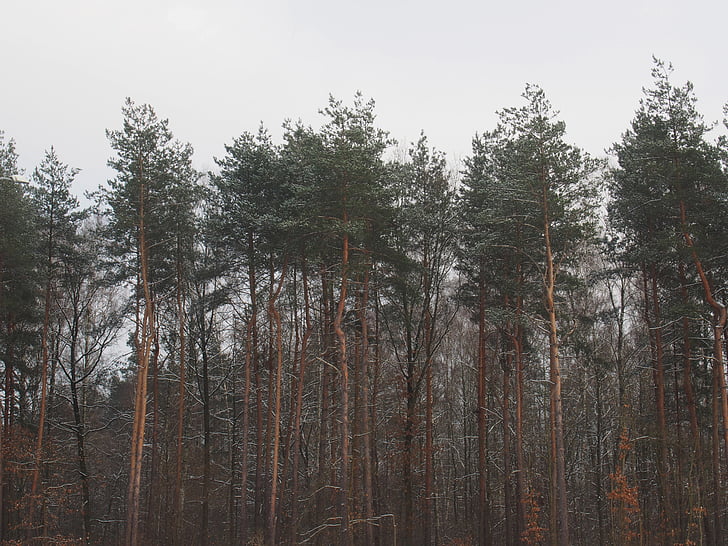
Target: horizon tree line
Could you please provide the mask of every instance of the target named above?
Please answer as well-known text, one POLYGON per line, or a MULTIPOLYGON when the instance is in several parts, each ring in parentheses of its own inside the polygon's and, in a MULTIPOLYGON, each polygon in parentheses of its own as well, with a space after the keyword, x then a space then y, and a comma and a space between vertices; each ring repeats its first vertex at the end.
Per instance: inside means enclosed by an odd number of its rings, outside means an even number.
POLYGON ((19 181, 14 141, 0 133, 0 349, 3 413, 0 453, 0 543, 127 544, 720 544, 727 523, 728 415, 725 368, 728 181, 728 141, 710 139, 691 84, 673 85, 670 65, 655 59, 652 82, 620 140, 612 147, 613 167, 568 142, 565 125, 540 87, 527 84, 520 105, 500 110, 496 126, 473 137, 472 152, 458 173, 424 136, 393 155, 394 139, 376 124, 375 104, 358 93, 350 105, 330 96, 320 128, 286 121, 282 141, 275 144, 264 126, 233 139, 211 173, 194 171, 191 144, 180 142, 150 105, 124 102, 121 129, 107 131, 115 177, 99 188, 93 206, 83 210, 70 190, 77 172, 49 150, 26 184, 19 181))

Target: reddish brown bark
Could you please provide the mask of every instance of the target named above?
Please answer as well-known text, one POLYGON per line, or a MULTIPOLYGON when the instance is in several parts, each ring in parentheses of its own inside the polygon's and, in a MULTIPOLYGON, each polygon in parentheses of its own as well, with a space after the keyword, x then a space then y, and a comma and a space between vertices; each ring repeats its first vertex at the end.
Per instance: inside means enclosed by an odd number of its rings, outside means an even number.
POLYGON ((138 248, 141 289, 144 301, 140 326, 136 329, 135 342, 137 361, 136 388, 132 431, 129 482, 127 502, 126 544, 133 546, 140 543, 139 521, 140 517, 141 483, 142 459, 146 418, 147 392, 147 381, 151 349, 155 336, 154 309, 150 281, 148 277, 148 244, 146 240, 145 211, 145 185, 143 182, 140 186, 140 201, 138 217, 138 248))
MULTIPOLYGON (((341 267, 342 267, 339 298, 333 323, 334 331, 338 340, 340 380, 339 390, 340 394, 340 436, 341 444, 340 448, 341 458, 339 511, 341 520, 341 542, 346 546, 352 544, 352 534, 349 519, 349 467, 350 463, 349 442, 349 402, 348 398, 349 382, 349 373, 347 357, 346 335, 342 327, 347 294, 349 261, 349 237, 347 232, 343 234, 341 267)), ((348 220, 348 216, 345 208, 343 216, 343 222, 346 227, 348 220)))
MULTIPOLYGON (((241 483, 240 530, 241 542, 246 545, 249 531, 249 520, 247 495, 248 483, 248 445, 250 410, 251 369, 257 368, 257 360, 256 356, 257 344, 257 304, 256 289, 257 291, 254 258, 254 239, 251 231, 248 236, 249 261, 248 266, 248 282, 250 291, 251 313, 246 329, 245 381, 243 399, 242 449, 241 458, 241 483)), ((259 480, 256 472, 256 488, 259 480)), ((258 404, 258 415, 260 415, 260 408, 258 404)), ((258 494, 256 490, 256 500, 258 494)))
POLYGON ((546 268, 544 281, 545 287, 545 305, 548 317, 549 331, 549 353, 551 392, 550 400, 551 412, 551 427, 552 491, 552 519, 557 523, 557 529, 552 531, 552 535, 559 545, 570 545, 569 534, 568 502, 567 497, 565 462, 565 452, 563 422, 561 370, 559 356, 559 344, 555 303, 554 299, 556 280, 556 271, 553 256, 551 237, 551 230, 548 200, 548 186, 545 181, 545 175, 542 173, 542 204, 544 216, 544 237, 546 268))
POLYGON ((715 519, 715 536, 720 536, 721 528, 721 522, 717 512, 722 508, 722 490, 720 480, 719 443, 716 436, 722 416, 723 439, 726 463, 728 467, 728 397, 723 360, 723 337, 728 316, 725 306, 716 300, 712 286, 696 250, 688 226, 686 207, 684 200, 680 200, 679 205, 680 222, 684 241, 689 250, 703 289, 705 300, 714 312, 713 341, 713 458, 715 519))
MULTIPOLYGON (((694 488, 690 495, 687 508, 688 518, 692 517, 693 510, 705 506, 703 497, 706 490, 705 486, 704 465, 697 409, 692 377, 692 356, 690 322, 688 316, 684 315, 682 319, 683 349, 683 373, 682 384, 689 418, 691 441, 692 439, 690 469, 688 474, 690 482, 694 488)), ((697 515, 697 533, 688 532, 687 538, 700 540, 709 526, 710 517, 707 512, 703 516, 697 515)), ((688 303, 687 282, 684 263, 680 262, 679 267, 682 300, 686 307, 688 303)))
POLYGON ((662 518, 670 518, 670 505, 667 438, 665 402, 664 369, 664 353, 662 320, 655 266, 651 264, 642 268, 643 278, 644 310, 644 319, 650 333, 650 348, 653 365, 653 379, 657 425, 657 463, 660 494, 660 500, 659 504, 662 518))
POLYGON ((159 354, 160 350, 158 332, 155 333, 150 363, 152 374, 152 391, 151 395, 152 403, 151 444, 151 454, 149 484, 145 529, 147 536, 157 539, 161 520, 160 507, 159 464, 160 455, 158 438, 159 434, 159 354))
POLYGON ((287 263, 284 263, 278 285, 268 303, 269 312, 272 317, 276 332, 275 337, 276 368, 275 375, 275 400, 273 420, 272 470, 271 487, 269 510, 268 535, 271 543, 276 543, 276 511, 279 464, 280 434, 283 358, 281 315, 276 308, 276 302, 281 292, 286 275, 287 263))

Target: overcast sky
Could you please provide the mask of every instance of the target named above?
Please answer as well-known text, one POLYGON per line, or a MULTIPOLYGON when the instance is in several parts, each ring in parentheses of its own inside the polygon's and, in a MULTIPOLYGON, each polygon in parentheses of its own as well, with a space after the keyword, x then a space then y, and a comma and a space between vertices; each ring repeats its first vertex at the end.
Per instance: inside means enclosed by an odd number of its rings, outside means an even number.
POLYGON ((283 120, 290 117, 318 127, 329 93, 350 103, 356 89, 377 101, 378 124, 403 144, 416 140, 422 128, 433 146, 445 151, 454 163, 468 155, 473 134, 493 128, 496 109, 518 105, 526 82, 540 84, 567 125, 568 139, 596 156, 621 137, 638 105, 642 87, 649 85, 653 54, 675 65, 674 84, 692 80, 705 121, 719 121, 728 96, 728 1, 618 0, 597 3, 586 0, 437 1, 425 0, 255 0, 159 1, 5 0, 0 8, 0 129, 15 140, 22 167, 28 176, 52 144, 63 162, 82 169, 74 189, 77 193, 96 188, 114 174, 105 165, 112 153, 104 129, 121 127, 121 108, 125 97, 152 105, 160 117, 169 119, 174 136, 193 145, 197 169, 214 169, 213 157, 222 157, 225 144, 244 131, 255 131, 262 120, 278 141, 283 120))

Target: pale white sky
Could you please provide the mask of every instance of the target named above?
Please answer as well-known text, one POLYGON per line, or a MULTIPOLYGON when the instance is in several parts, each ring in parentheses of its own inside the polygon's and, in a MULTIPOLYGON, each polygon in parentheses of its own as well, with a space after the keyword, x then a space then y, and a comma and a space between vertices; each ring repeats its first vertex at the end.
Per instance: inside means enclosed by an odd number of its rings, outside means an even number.
POLYGON ((224 155, 224 145, 244 131, 255 131, 262 120, 278 140, 283 119, 295 118, 318 127, 329 93, 349 103, 357 88, 377 102, 378 124, 404 145, 418 138, 420 129, 455 162, 469 154, 472 135, 493 128, 496 110, 519 104, 525 82, 540 84, 567 125, 569 140, 598 156, 628 127, 641 95, 641 87, 649 85, 652 54, 675 64, 674 83, 692 80, 706 121, 718 121, 728 97, 728 1, 618 0, 597 3, 583 0, 439 1, 385 0, 211 0, 201 1, 7 0, 0 6, 0 129, 15 140, 21 164, 28 175, 52 144, 63 161, 82 170, 74 189, 76 193, 95 188, 113 174, 105 165, 111 153, 104 131, 121 127, 121 107, 125 97, 152 104, 160 117, 168 118, 175 137, 193 144, 197 169, 214 169, 213 157, 224 155))

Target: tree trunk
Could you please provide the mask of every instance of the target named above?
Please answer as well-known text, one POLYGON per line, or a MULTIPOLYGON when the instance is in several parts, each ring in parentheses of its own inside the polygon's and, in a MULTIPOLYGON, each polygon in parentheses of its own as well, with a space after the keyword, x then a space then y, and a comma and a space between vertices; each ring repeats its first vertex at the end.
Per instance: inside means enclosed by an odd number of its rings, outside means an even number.
POLYGON ((361 387, 360 420, 361 426, 360 433, 362 440, 362 454, 361 461, 363 473, 363 484, 362 490, 365 519, 367 545, 375 545, 373 491, 371 444, 372 440, 371 423, 369 419, 370 411, 369 366, 369 345, 368 340, 369 334, 367 312, 369 297, 369 285, 371 264, 367 264, 362 289, 359 316, 361 327, 361 387))
POLYGON ((161 507, 160 502, 161 494, 159 482, 159 417, 159 333, 155 332, 150 364, 152 369, 152 392, 151 457, 148 500, 147 504, 148 508, 146 521, 146 532, 148 536, 155 540, 159 538, 159 528, 161 521, 161 507))
MULTIPOLYGON (((136 328, 135 343, 137 362, 136 388, 131 447, 126 529, 126 542, 128 546, 135 546, 141 542, 139 529, 140 513, 142 460, 146 419, 147 393, 147 383, 150 355, 156 329, 155 322, 154 304, 152 296, 148 265, 149 251, 146 237, 145 214, 145 205, 146 189, 143 181, 140 185, 140 196, 138 216, 138 248, 141 289, 144 303, 140 327, 136 328)), ((137 313, 137 323, 139 327, 139 319, 137 313)), ((139 294, 136 299, 139 303, 139 294)))
MULTIPOLYGON (((51 215, 51 222, 48 241, 48 250, 46 266, 46 284, 44 294, 44 318, 41 339, 41 396, 39 417, 31 491, 31 498, 29 520, 29 538, 35 534, 35 512, 39 501, 44 504, 44 494, 42 499, 37 498, 41 472, 47 402, 48 364, 48 341, 50 317, 51 296, 53 277, 52 273, 53 265, 53 215, 51 215)), ((43 526, 42 520, 39 526, 43 526)))
MULTIPOLYGON (((257 368, 256 362, 257 338, 257 311, 256 282, 254 258, 254 240, 253 233, 249 232, 248 237, 249 265, 248 277, 251 306, 251 313, 246 330, 245 382, 243 400, 242 448, 241 459, 241 480, 240 535, 242 544, 247 544, 249 531, 249 522, 247 497, 248 481, 248 463, 249 419, 251 368, 257 368)), ((256 488, 258 483, 259 472, 256 472, 256 488)), ((261 409, 260 404, 256 407, 260 416, 261 409)), ((255 495, 256 501, 258 493, 257 489, 255 495)), ((257 510, 257 502, 253 505, 257 510)))
POLYGON ((415 434, 416 407, 414 350, 412 348, 410 331, 408 334, 407 361, 405 370, 405 411, 403 461, 403 479, 404 485, 403 512, 403 525, 408 545, 414 543, 413 500, 413 473, 412 469, 413 463, 413 445, 415 434))
MULTIPOLYGON (((525 504, 527 495, 526 486, 527 481, 526 476, 527 471, 524 458, 523 435, 523 394, 524 380, 522 339, 523 335, 522 328, 519 323, 516 327, 514 343, 516 373, 515 390, 515 443, 516 475, 516 506, 517 510, 516 535, 520 540, 526 529, 525 504)), ((521 305, 519 296, 518 309, 521 305)))
POLYGON ((665 401, 664 349, 663 345, 661 312, 655 267, 652 263, 651 270, 652 300, 655 323, 655 343, 656 365, 654 378, 655 384, 658 425, 659 456, 658 465, 662 495, 662 511, 668 526, 667 532, 673 529, 672 521, 673 509, 670 488, 670 477, 668 467, 669 456, 668 451, 667 425, 665 401))
POLYGON ((204 310, 201 310, 199 319, 201 328, 199 341, 202 360, 202 389, 201 396, 203 415, 203 469, 201 510, 199 536, 199 543, 203 546, 207 543, 209 531, 209 521, 211 466, 211 406, 209 379, 209 357, 207 344, 208 340, 208 335, 204 310))
MULTIPOLYGON (((511 378, 514 356, 512 351, 508 350, 505 356, 505 362, 503 368, 502 416, 503 442, 504 496, 505 526, 505 544, 513 544, 514 540, 512 480, 513 476, 512 468, 510 408, 510 398, 511 378)), ((509 332, 512 328, 512 325, 508 324, 506 327, 509 332)))
POLYGON ((184 442, 184 425, 186 390, 186 365, 187 361, 186 348, 186 318, 185 295, 182 285, 183 281, 182 276, 181 265, 178 260, 177 267, 177 281, 176 292, 178 323, 179 351, 179 397, 177 411, 177 437, 174 500, 175 528, 175 544, 179 545, 183 543, 184 511, 183 486, 184 442))
POLYGON ((309 297, 308 276, 306 258, 304 251, 302 261, 302 276, 305 320, 305 329, 301 344, 300 359, 295 400, 295 409, 293 426, 292 465, 292 476, 291 499, 293 506, 291 517, 290 536, 289 540, 292 545, 297 542, 298 526, 298 517, 297 510, 299 490, 299 474, 301 443, 301 421, 305 380, 305 374, 307 366, 308 346, 309 340, 313 332, 309 297))
MULTIPOLYGON (((318 483, 321 488, 328 482, 328 474, 331 470, 327 453, 327 443, 329 439, 330 376, 329 361, 331 357, 331 349, 333 345, 332 334, 332 312, 333 300, 331 284, 328 278, 328 273, 324 264, 322 264, 320 273, 322 294, 321 311, 323 319, 321 323, 321 337, 323 341, 323 366, 321 370, 321 395, 318 452, 318 483)), ((322 490, 317 499, 317 508, 316 513, 322 513, 326 505, 325 494, 322 490)), ((333 480, 329 482, 333 485, 333 480)))
POLYGON ((478 395, 477 399, 478 441, 478 482, 479 500, 478 504, 479 538, 479 543, 484 546, 488 546, 491 542, 490 529, 490 512, 488 494, 487 454, 487 371, 485 314, 486 308, 485 258, 481 255, 479 274, 479 303, 478 326, 478 395))
POLYGON ((422 285, 424 290, 423 311, 424 351, 425 356, 424 361, 425 387, 425 411, 424 482, 424 541, 427 546, 432 545, 432 529, 435 522, 435 516, 433 507, 434 489, 434 454, 433 391, 434 341, 436 325, 433 314, 437 315, 438 294, 433 294, 433 283, 432 274, 434 270, 430 254, 431 246, 429 234, 425 234, 425 240, 423 244, 423 253, 422 266, 423 274, 422 285))
MULTIPOLYGON (((691 234, 689 233, 685 202, 680 199, 679 208, 682 233, 686 245, 690 250, 692 259, 699 277, 704 293, 705 300, 714 311, 713 368, 714 383, 713 400, 713 420, 714 432, 719 427, 718 413, 722 417, 723 429, 723 439, 726 462, 728 466, 728 397, 723 360, 723 335, 728 318, 726 307, 715 299, 714 292, 694 245, 691 234)), ((716 443, 714 434, 714 471, 716 483, 714 500, 716 511, 720 510, 723 504, 722 491, 720 484, 720 464, 717 460, 719 447, 716 443)), ((720 518, 716 516, 715 536, 720 536, 720 518)))
POLYGON ((85 450, 85 426, 79 400, 78 389, 78 380, 76 372, 77 368, 77 348, 78 332, 77 323, 74 319, 74 326, 70 342, 70 353, 69 357, 70 365, 70 383, 71 395, 74 419, 74 432, 76 439, 77 456, 79 468, 79 473, 82 484, 82 505, 81 510, 84 528, 84 537, 87 542, 90 537, 90 527, 91 523, 90 512, 90 495, 88 479, 88 474, 85 450))
MULTIPOLYGON (((683 375, 682 382, 689 419, 691 439, 692 439, 690 468, 688 478, 692 487, 696 488, 695 493, 690 495, 688 509, 689 517, 693 518, 693 510, 704 506, 703 496, 705 491, 702 446, 695 395, 692 378, 692 353, 690 323, 689 317, 685 314, 682 318, 683 350, 683 375)), ((679 269, 683 305, 687 307, 688 303, 687 281, 684 263, 680 262, 679 269)), ((688 535, 688 539, 702 541, 705 531, 702 526, 710 520, 707 513, 703 516, 697 515, 699 531, 697 537, 688 535)))
POLYGON ((549 331, 550 395, 552 438, 551 452, 552 468, 552 520, 556 520, 557 528, 552 534, 558 544, 562 546, 570 545, 567 491, 566 485, 565 454, 561 383, 561 372, 559 356, 559 344, 554 294, 556 281, 556 272, 553 258, 552 249, 548 200, 548 186, 545 181, 545 176, 542 172, 543 193, 542 198, 542 204, 544 216, 544 236, 546 267, 545 278, 545 304, 548 317, 549 331))
MULTIPOLYGON (((349 256, 349 243, 348 232, 343 235, 341 268, 342 267, 339 299, 333 324, 339 347, 340 385, 341 456, 340 494, 341 540, 343 545, 348 546, 352 544, 352 534, 350 526, 348 501, 349 497, 349 430, 348 401, 349 375, 347 357, 346 336, 342 327, 345 307, 348 282, 349 256)), ((344 209, 343 222, 346 227, 348 223, 348 215, 344 209)))
MULTIPOLYGON (((276 508, 278 489, 278 477, 279 457, 282 384, 283 362, 282 329, 280 314, 276 308, 276 301, 281 292, 286 275, 287 266, 284 262, 277 288, 268 302, 268 308, 276 330, 275 341, 276 364, 275 381, 275 399, 273 421, 273 438, 271 472, 270 500, 269 505, 268 538, 271 544, 276 544, 276 508)), ((271 276, 271 283, 275 280, 271 276)))

